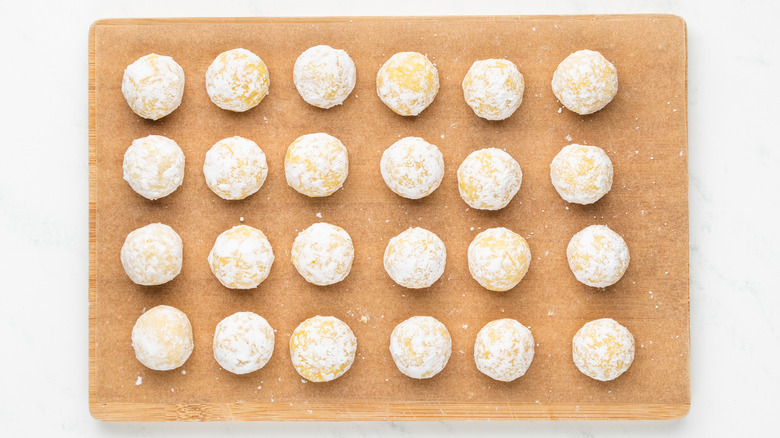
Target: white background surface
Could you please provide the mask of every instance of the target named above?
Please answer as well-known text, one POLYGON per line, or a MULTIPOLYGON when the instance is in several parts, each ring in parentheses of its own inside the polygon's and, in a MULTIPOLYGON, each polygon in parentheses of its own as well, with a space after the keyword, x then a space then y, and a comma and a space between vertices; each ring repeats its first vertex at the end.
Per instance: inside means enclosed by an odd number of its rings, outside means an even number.
POLYGON ((780 402, 780 382, 776 365, 780 343, 778 272, 780 265, 780 208, 780 136, 778 132, 780 92, 780 27, 777 20, 778 7, 771 1, 656 1, 652 2, 596 1, 493 1, 348 0, 332 6, 323 1, 130 1, 36 2, 0 0, 0 39, 3 49, 0 64, 0 151, 0 272, 3 276, 0 309, 0 436, 33 436, 307 436, 517 436, 596 437, 621 436, 743 436, 772 435, 780 402), (391 15, 579 14, 584 13, 671 13, 681 15, 688 23, 689 59, 689 97, 691 336, 692 409, 683 420, 660 422, 515 422, 111 424, 93 421, 87 408, 88 274, 87 49, 88 27, 95 19, 116 17, 391 15))

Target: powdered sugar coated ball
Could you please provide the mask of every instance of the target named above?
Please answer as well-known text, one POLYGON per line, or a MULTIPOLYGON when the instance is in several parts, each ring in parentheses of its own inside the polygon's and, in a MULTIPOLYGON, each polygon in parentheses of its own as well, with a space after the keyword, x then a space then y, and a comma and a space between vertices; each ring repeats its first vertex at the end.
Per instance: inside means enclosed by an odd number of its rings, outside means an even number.
POLYGON ((158 55, 153 53, 142 57, 131 64, 125 69, 122 82, 122 92, 130 108, 138 115, 146 119, 157 120, 171 113, 181 105, 183 95, 185 80, 184 72, 180 65, 174 61, 171 57, 158 55))
POLYGON ((502 319, 489 322, 477 334, 474 349, 474 357, 478 370, 484 374, 498 381, 509 382, 525 375, 534 358, 534 339, 529 329, 514 319, 502 319))
POLYGON ((419 199, 428 195, 438 188, 444 176, 444 163, 442 154, 437 147, 418 137, 406 137, 396 142, 383 153, 380 164, 381 174, 388 187, 395 193, 405 198, 412 199, 419 199))
POLYGON ((212 344, 214 357, 221 367, 230 372, 241 375, 256 371, 264 367, 272 356, 275 340, 274 332, 272 328, 264 318, 252 312, 239 312, 223 319, 216 327, 212 344))
POLYGON ((238 200, 243 199, 257 192, 262 186, 267 178, 268 168, 265 154, 254 141, 239 136, 235 136, 218 141, 208 152, 207 151, 203 169, 207 184, 214 193, 226 200, 238 200))
POLYGON ((395 327, 390 338, 390 349, 391 355, 399 371, 409 377, 417 379, 425 379, 430 378, 441 372, 446 366, 451 355, 452 343, 450 335, 446 327, 438 320, 429 316, 415 316, 402 322, 395 327))
POLYGON ((618 80, 616 68, 598 52, 589 50, 581 50, 571 54, 560 63, 553 76, 552 83, 552 90, 557 99, 568 109, 580 115, 585 115, 593 113, 602 109, 614 98, 618 90, 618 80))
POLYGON ((525 239, 520 235, 505 228, 490 228, 478 234, 468 247, 468 261, 469 271, 474 279, 485 288, 492 291, 506 291, 515 287, 524 277, 528 271, 531 259, 530 249, 525 239))
POLYGON ((293 263, 297 270, 308 282, 322 286, 331 285, 342 281, 350 272, 354 258, 354 249, 351 237, 343 228, 326 223, 316 223, 299 233, 294 242, 291 253, 293 263))
POLYGON ((627 371, 633 362, 635 354, 635 345, 633 336, 628 329, 610 318, 603 318, 586 323, 574 336, 572 342, 572 352, 573 360, 578 369, 587 376, 600 381, 612 381, 627 371))
POLYGON ((340 140, 325 133, 306 134, 298 138, 288 147, 285 157, 285 174, 288 185, 300 193, 310 197, 323 197, 331 195, 341 188, 348 175, 348 157, 347 150, 340 140))
POLYGON ((403 116, 416 116, 432 103, 439 90, 439 79, 437 70, 427 57, 417 52, 400 52, 395 54, 384 63, 378 71, 376 81, 377 93, 381 100, 394 112, 403 116))
POLYGON ((124 154, 123 167, 123 177, 135 192, 148 199, 153 200, 164 197, 174 192, 183 183, 185 158, 181 149, 175 141, 159 135, 151 135, 133 141, 131 145, 124 154))
POLYGON ((135 230, 128 234, 121 250, 121 261, 124 269, 128 276, 134 283, 142 285, 158 285, 163 284, 173 279, 180 273, 182 265, 183 249, 182 239, 170 226, 159 223, 153 223, 135 230))
POLYGON ((471 152, 460 166, 457 172, 459 191, 462 199, 472 208, 483 210, 498 210, 507 206, 520 188, 522 181, 522 172, 519 164, 507 153, 494 147, 471 152))
POLYGON ((137 320, 132 331, 132 343, 137 359, 145 366, 153 370, 162 371, 172 370, 183 365, 190 356, 194 347, 192 328, 188 317, 181 311, 171 306, 159 305, 143 313, 137 320))
POLYGON ((268 69, 260 57, 246 49, 239 48, 223 52, 218 55, 206 71, 206 87, 208 95, 214 104, 223 109, 238 112, 244 112, 258 105, 269 92, 270 82, 268 69))
POLYGON ((304 321, 295 329, 290 338, 290 352, 293 365, 301 377, 313 382, 326 382, 331 381, 341 376, 348 371, 354 361, 357 345, 357 341, 352 331, 346 323, 334 317, 328 316, 315 316, 304 321))
POLYGON ((342 104, 354 88, 356 81, 356 70, 354 62, 344 50, 336 49, 326 45, 320 45, 309 48, 298 57, 294 66, 293 77, 295 85, 300 95, 307 103, 320 108, 326 109, 342 104))
POLYGON ((600 147, 572 144, 563 148, 555 157, 550 166, 550 174, 553 185, 562 198, 568 202, 586 205, 594 203, 603 197, 611 189, 613 181, 613 165, 606 153, 600 147))
POLYGON ((417 289, 429 287, 440 278, 444 271, 446 262, 446 249, 444 243, 436 234, 419 227, 412 227, 389 240, 384 255, 384 267, 391 278, 398 284, 407 288, 417 289))
POLYGON ((624 274, 627 269, 630 260, 629 251, 625 241, 620 235, 603 225, 591 225, 574 235, 567 246, 567 257, 569 265, 577 280, 589 286, 602 288, 615 284, 624 274))
POLYGON ((475 62, 468 71, 462 83, 462 87, 465 99, 476 115, 488 120, 503 120, 511 116, 520 106, 524 91, 524 79, 514 63, 505 59, 488 59, 475 62))
POLYGON ((269 241, 262 231, 246 225, 239 225, 221 233, 217 238, 208 257, 208 261, 213 273, 225 287, 233 289, 251 289, 256 287, 268 277, 274 260, 273 250, 269 241))

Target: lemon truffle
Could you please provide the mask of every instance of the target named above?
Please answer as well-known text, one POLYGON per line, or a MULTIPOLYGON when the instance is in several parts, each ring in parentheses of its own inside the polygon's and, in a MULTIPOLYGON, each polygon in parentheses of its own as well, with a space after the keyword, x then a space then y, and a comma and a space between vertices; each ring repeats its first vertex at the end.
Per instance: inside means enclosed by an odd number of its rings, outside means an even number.
POLYGON ((436 234, 419 227, 412 227, 389 240, 384 255, 384 267, 391 278, 398 284, 406 288, 417 289, 429 287, 439 279, 444 272, 446 261, 446 249, 444 243, 436 234))
POLYGON ((218 236, 208 256, 208 261, 212 272, 225 287, 232 289, 254 289, 268 277, 274 260, 272 246, 262 231, 246 225, 239 225, 225 231, 218 236))
POLYGON ((390 349, 391 355, 399 371, 409 377, 417 379, 426 379, 435 376, 445 368, 451 355, 452 343, 450 335, 444 324, 431 316, 415 316, 398 324, 392 332, 390 339, 390 349))
POLYGON ((571 144, 563 148, 554 158, 550 166, 550 173, 552 184, 563 199, 568 202, 586 205, 594 203, 600 199, 610 191, 613 181, 613 165, 606 153, 600 147, 571 144))
POLYGON ((522 181, 522 172, 519 164, 507 153, 502 150, 494 148, 488 148, 475 151, 468 155, 458 169, 457 174, 459 191, 462 199, 472 208, 483 210, 498 210, 507 206, 520 188, 522 181))
POLYGON ((572 354, 574 363, 581 372, 587 376, 600 381, 610 381, 617 378, 629 369, 634 359, 635 353, 634 338, 628 329, 609 317, 587 322, 574 336, 572 342, 572 354))
POLYGON ((135 230, 128 234, 121 250, 121 261, 124 269, 129 278, 136 284, 149 286, 163 284, 173 279, 180 273, 182 265, 183 249, 182 239, 170 226, 159 223, 153 223, 135 230))
POLYGON ((146 119, 157 120, 171 113, 179 107, 182 101, 185 81, 184 71, 178 63, 168 56, 162 56, 153 53, 142 57, 131 64, 125 69, 122 82, 122 92, 130 108, 138 115, 146 119))
POLYGON ((534 339, 530 330, 514 319, 502 319, 489 322, 481 329, 477 335, 474 348, 474 357, 478 370, 493 379, 504 382, 510 382, 524 376, 534 359, 534 339))
POLYGON ((131 145, 125 152, 123 162, 123 177, 135 192, 148 199, 155 200, 170 195, 183 183, 185 158, 183 152, 176 142, 163 136, 151 135, 133 141, 131 145))
POLYGON ((208 187, 216 194, 225 200, 238 200, 243 199, 257 192, 262 186, 267 178, 268 168, 265 154, 254 141, 239 136, 235 136, 218 141, 206 154, 203 169, 208 187))
POLYGON ((312 382, 326 382, 331 381, 341 376, 349 370, 354 360, 357 346, 357 340, 352 331, 346 323, 334 317, 328 316, 315 316, 302 322, 293 332, 290 339, 290 352, 293 365, 298 373, 304 378, 312 382))
POLYGON ((380 164, 381 174, 387 186, 397 195, 410 199, 420 199, 430 194, 439 187, 444 175, 444 163, 442 154, 436 146, 418 137, 406 137, 396 142, 383 153, 380 164))
POLYGON ((318 45, 305 50, 296 60, 293 72, 293 79, 298 92, 307 103, 316 107, 326 109, 342 104, 353 90, 356 82, 356 69, 353 60, 344 50, 336 49, 326 45, 318 45))
POLYGON ((517 233, 505 228, 490 228, 476 235, 468 248, 468 261, 469 271, 474 279, 485 288, 492 291, 507 291, 515 287, 524 277, 528 271, 531 259, 530 249, 525 239, 517 233))
POLYGON ((415 116, 419 114, 432 103, 439 90, 439 79, 437 70, 427 57, 417 52, 399 52, 390 57, 379 69, 376 80, 377 93, 383 103, 396 113, 403 116, 415 116))
POLYGON ((268 93, 270 84, 269 72, 265 64, 259 56, 246 49, 239 48, 220 53, 206 71, 206 88, 211 101, 220 108, 236 112, 244 112, 258 105, 268 93))
POLYGON ((514 63, 505 59, 488 59, 474 62, 464 78, 462 85, 465 100, 477 116, 489 120, 503 120, 509 118, 520 106, 524 91, 524 79, 514 63))
POLYGON ((627 269, 630 260, 629 251, 625 241, 620 235, 603 225, 591 225, 574 235, 567 246, 567 257, 570 268, 577 280, 589 286, 603 288, 615 284, 624 274, 627 269))
POLYGON ((325 286, 334 284, 343 280, 350 272, 354 258, 354 249, 351 237, 343 228, 327 223, 316 223, 299 233, 294 242, 291 253, 292 261, 296 269, 307 281, 316 285, 325 286))
POLYGON ((221 367, 228 371, 239 375, 254 372, 264 367, 270 359, 274 350, 275 337, 273 329, 264 318, 252 312, 237 312, 223 319, 216 327, 212 343, 214 357, 221 367))
POLYGON ((342 187, 348 175, 348 154, 346 148, 339 139, 325 133, 306 134, 298 138, 288 147, 284 162, 286 179, 289 186, 304 195, 311 197, 322 197, 329 196, 342 187))
POLYGON ((598 52, 589 50, 581 50, 571 54, 561 62, 554 73, 552 81, 552 90, 557 99, 569 110, 581 115, 591 114, 604 108, 615 96, 618 90, 618 80, 616 67, 598 52))
POLYGON ((193 335, 191 324, 185 313, 173 307, 165 305, 159 305, 143 313, 137 320, 132 330, 132 344, 137 359, 145 366, 153 370, 162 371, 173 370, 183 365, 190 356, 194 348, 193 335))

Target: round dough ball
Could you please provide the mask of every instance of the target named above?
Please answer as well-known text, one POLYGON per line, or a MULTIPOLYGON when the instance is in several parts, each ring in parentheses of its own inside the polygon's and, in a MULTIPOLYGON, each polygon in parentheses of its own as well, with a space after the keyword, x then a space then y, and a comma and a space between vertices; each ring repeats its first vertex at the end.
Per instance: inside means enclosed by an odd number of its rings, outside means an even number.
POLYGON ((562 198, 568 202, 586 205, 595 203, 611 190, 613 179, 613 165, 606 153, 600 147, 572 144, 563 148, 555 157, 550 166, 550 174, 553 185, 562 198))
POLYGON ((298 57, 294 66, 293 77, 295 85, 300 95, 307 103, 320 108, 326 109, 342 104, 353 90, 356 82, 356 69, 353 60, 344 50, 336 49, 326 45, 317 45, 306 50, 298 57))
POLYGON ((468 261, 469 271, 474 279, 485 288, 492 291, 507 291, 515 287, 524 277, 528 271, 531 259, 530 249, 525 239, 517 233, 505 228, 490 228, 476 235, 468 248, 468 261))
POLYGON ((350 272, 354 258, 354 249, 351 237, 343 228, 326 223, 316 223, 299 233, 294 242, 291 253, 293 263, 297 270, 308 282, 321 286, 331 285, 342 281, 350 272))
POLYGON ((163 136, 151 135, 133 141, 131 145, 124 154, 123 167, 123 177, 135 192, 148 199, 155 200, 166 196, 174 192, 183 183, 185 159, 183 152, 176 142, 163 136))
POLYGON ((142 57, 131 64, 125 69, 122 82, 122 92, 130 108, 138 115, 146 119, 157 120, 171 113, 180 106, 183 96, 185 80, 184 72, 180 65, 174 61, 171 57, 158 55, 153 53, 142 57))
POLYGON ((634 360, 635 350, 634 338, 629 330, 612 319, 608 318, 603 318, 586 323, 574 336, 572 342, 572 354, 574 363, 581 372, 587 376, 600 381, 612 381, 628 370, 634 360))
POLYGON ((384 63, 378 71, 376 81, 377 93, 381 100, 394 112, 403 116, 416 116, 432 103, 439 90, 439 79, 437 70, 427 57, 417 52, 400 52, 395 54, 384 63))
POLYGON ((290 352, 293 365, 298 373, 304 378, 313 382, 326 382, 331 381, 341 376, 348 371, 354 361, 357 345, 357 339, 347 324, 335 317, 315 316, 304 321, 293 332, 290 339, 290 352))
POLYGON ((520 106, 524 91, 524 79, 514 63, 505 59, 489 59, 474 62, 462 82, 462 87, 465 100, 477 116, 489 120, 503 120, 511 116, 520 106))
POLYGON ((438 188, 443 178, 444 172, 444 163, 442 154, 437 147, 418 137, 406 137, 396 142, 383 153, 380 164, 381 174, 388 187, 399 196, 410 199, 419 199, 428 195, 438 188))
POLYGON ((552 81, 552 90, 557 99, 568 109, 578 114, 583 115, 591 114, 604 108, 614 97, 618 90, 617 69, 598 52, 589 50, 582 50, 573 53, 561 62, 554 73, 552 81))
POLYGON ((288 147, 284 162, 286 179, 289 186, 304 195, 311 197, 323 197, 331 195, 341 188, 347 177, 349 164, 347 150, 340 140, 325 133, 306 134, 298 138, 288 147))
POLYGON ((265 64, 260 57, 246 49, 239 48, 224 52, 218 55, 206 71, 206 88, 211 101, 220 108, 236 112, 244 112, 258 105, 269 92, 270 83, 269 72, 265 64))
POLYGON ((252 312, 239 312, 223 319, 216 327, 213 340, 213 349, 214 357, 221 367, 228 371, 239 375, 254 372, 264 367, 270 359, 274 350, 275 337, 273 329, 264 318, 252 312))
POLYGON ((153 223, 135 230, 128 234, 121 250, 121 261, 124 269, 129 278, 136 284, 149 286, 163 284, 173 279, 181 272, 183 252, 183 246, 182 239, 170 226, 159 223, 153 223))
POLYGON ((132 344, 137 359, 145 366, 153 370, 162 371, 173 370, 183 365, 190 356, 194 347, 193 336, 191 324, 185 313, 171 306, 159 305, 143 313, 137 320, 132 331, 132 344))
POLYGON ((532 363, 534 355, 534 339, 529 329, 514 319, 501 319, 489 322, 481 329, 477 335, 474 348, 474 357, 478 370, 484 374, 498 381, 510 382, 524 375, 532 363))
POLYGON ((390 339, 390 351, 397 368, 406 376, 417 379, 423 379, 430 378, 441 372, 446 366, 451 355, 452 343, 450 335, 446 327, 438 320, 429 316, 414 316, 397 325, 392 332, 390 339))
POLYGON ((604 225, 591 225, 574 235, 567 246, 567 257, 570 268, 577 280, 589 286, 603 288, 615 284, 624 274, 629 264, 630 259, 628 247, 621 236, 604 225))
POLYGON ((209 264, 212 272, 225 287, 233 289, 254 289, 268 277, 274 260, 274 254, 270 243, 261 230, 245 225, 239 225, 221 233, 217 238, 208 257, 209 264))
POLYGON ((508 153, 496 148, 488 148, 475 151, 468 155, 457 171, 459 191, 462 199, 472 208, 483 210, 498 210, 506 207, 518 191, 522 182, 522 172, 520 166, 508 153))
POLYGON ((218 141, 208 152, 207 151, 203 169, 207 184, 214 193, 226 200, 238 200, 243 199, 257 192, 262 186, 267 178, 268 168, 265 154, 254 141, 239 136, 235 136, 218 141))
POLYGON ((419 289, 429 287, 440 278, 444 271, 446 262, 446 249, 444 243, 436 234, 419 227, 412 227, 389 240, 384 255, 384 267, 391 278, 398 284, 406 288, 419 289))

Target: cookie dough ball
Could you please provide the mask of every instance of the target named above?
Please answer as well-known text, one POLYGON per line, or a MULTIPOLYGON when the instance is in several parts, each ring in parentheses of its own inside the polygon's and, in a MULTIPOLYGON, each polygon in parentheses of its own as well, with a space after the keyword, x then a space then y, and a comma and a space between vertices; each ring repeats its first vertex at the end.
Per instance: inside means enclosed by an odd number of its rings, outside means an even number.
POLYGON ((477 116, 489 120, 503 120, 511 116, 521 104, 524 91, 524 78, 513 62, 503 59, 488 59, 475 62, 468 71, 462 83, 462 87, 465 100, 477 116))
POLYGON ((348 175, 348 157, 347 150, 340 140, 325 133, 306 134, 298 138, 288 147, 284 162, 286 179, 289 186, 304 195, 311 197, 323 197, 331 195, 341 188, 348 175))
POLYGON ((143 313, 137 320, 132 331, 132 345, 135 351, 136 358, 145 366, 153 370, 162 371, 173 370, 183 365, 190 356, 194 347, 192 328, 189 320, 185 313, 171 306, 159 305, 143 313))
POLYGON ((238 225, 220 234, 217 238, 208 257, 208 261, 212 272, 225 287, 233 289, 250 289, 255 288, 267 278, 270 272, 274 259, 273 251, 270 243, 262 231, 246 225, 238 225))
POLYGON ((175 141, 159 135, 151 135, 133 141, 131 145, 124 154, 123 167, 123 177, 135 192, 148 199, 155 200, 166 196, 174 192, 183 183, 185 158, 181 149, 175 141))
POLYGON ((225 200, 238 200, 246 198, 259 190, 266 180, 268 168, 265 154, 254 141, 239 136, 235 136, 218 141, 206 154, 203 170, 208 187, 216 194, 225 200))
POLYGON ((603 197, 611 189, 613 180, 613 165, 606 153, 600 147, 572 144, 563 148, 555 157, 550 166, 550 174, 553 185, 562 198, 568 202, 586 205, 594 203, 603 197))
POLYGON ((381 174, 388 187, 399 196, 410 199, 419 199, 428 195, 438 188, 443 178, 444 172, 444 163, 442 154, 437 147, 418 137, 406 137, 396 142, 383 153, 380 164, 381 174))
POLYGON ((483 210, 498 210, 506 207, 518 191, 522 182, 522 172, 520 166, 508 153, 496 148, 487 148, 470 153, 460 166, 457 172, 459 191, 462 199, 472 208, 483 210))
POLYGON ((320 108, 326 109, 342 104, 354 88, 356 81, 356 69, 353 60, 344 50, 336 49, 326 45, 320 45, 309 48, 298 57, 294 66, 293 77, 295 85, 300 95, 307 103, 320 108))
POLYGON ((487 290, 503 292, 514 288, 524 277, 528 271, 531 259, 530 249, 525 239, 517 233, 505 228, 490 228, 476 235, 468 248, 468 261, 469 271, 474 279, 487 290))
POLYGON ((221 367, 228 371, 238 375, 250 373, 258 370, 265 366, 272 356, 275 340, 274 330, 263 317, 251 312, 239 312, 223 319, 216 327, 213 340, 213 349, 214 357, 221 367))
POLYGON ((298 373, 304 378, 313 382, 326 382, 331 381, 341 376, 348 371, 354 361, 357 345, 357 339, 347 324, 337 318, 328 316, 315 316, 304 321, 292 333, 290 341, 290 352, 293 365, 298 373))
POLYGON ((149 286, 163 284, 173 279, 180 273, 182 265, 183 244, 181 238, 170 226, 159 223, 154 223, 135 230, 128 234, 121 250, 121 261, 124 269, 129 278, 136 284, 149 286))
POLYGON ((514 319, 501 319, 490 322, 483 327, 477 335, 474 348, 474 357, 478 370, 484 374, 496 380, 504 382, 510 382, 524 375, 532 363, 534 355, 534 339, 529 329, 514 319))
POLYGON ((446 366, 451 355, 452 343, 450 335, 446 327, 438 320, 429 316, 415 316, 404 321, 395 327, 390 338, 390 351, 397 368, 406 376, 417 379, 423 379, 430 378, 441 372, 446 366))
POLYGON ((131 64, 125 69, 122 82, 122 92, 130 108, 138 115, 146 119, 157 120, 171 113, 180 106, 183 96, 185 80, 184 72, 180 65, 174 61, 171 57, 154 54, 150 54, 140 58, 131 64))
POLYGON ((630 256, 626 243, 620 235, 603 225, 591 225, 574 235, 567 246, 567 257, 570 268, 577 280, 589 286, 603 288, 615 284, 624 274, 629 264, 630 256))
POLYGON ((211 101, 220 108, 236 112, 244 112, 258 105, 269 92, 270 81, 268 69, 260 57, 246 49, 239 48, 220 53, 206 71, 206 88, 211 101))
POLYGON ((559 64, 553 76, 552 83, 552 90, 557 99, 569 110, 581 115, 591 114, 604 108, 614 97, 618 90, 617 69, 598 52, 589 50, 582 50, 571 54, 559 64))
POLYGON ((446 249, 444 243, 436 234, 419 227, 412 227, 389 240, 384 255, 384 267, 391 278, 398 284, 406 288, 419 289, 429 287, 440 278, 444 271, 446 260, 446 249))
POLYGON ((299 233, 294 242, 291 253, 293 263, 299 273, 310 283, 321 286, 331 285, 342 281, 350 272, 354 258, 354 249, 351 237, 343 228, 327 223, 316 223, 299 233))
POLYGON ((403 116, 416 116, 432 103, 439 90, 439 80, 437 70, 427 57, 417 52, 398 52, 386 61, 378 71, 376 81, 377 93, 381 100, 394 112, 403 116))
POLYGON ((634 360, 635 350, 634 338, 629 330, 612 319, 608 318, 603 318, 586 323, 574 336, 572 342, 572 354, 574 363, 581 372, 587 376, 600 381, 612 381, 628 370, 634 360))

